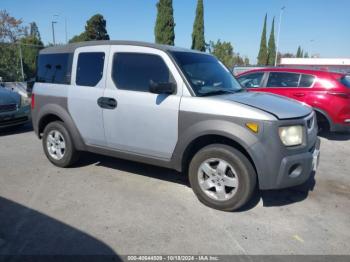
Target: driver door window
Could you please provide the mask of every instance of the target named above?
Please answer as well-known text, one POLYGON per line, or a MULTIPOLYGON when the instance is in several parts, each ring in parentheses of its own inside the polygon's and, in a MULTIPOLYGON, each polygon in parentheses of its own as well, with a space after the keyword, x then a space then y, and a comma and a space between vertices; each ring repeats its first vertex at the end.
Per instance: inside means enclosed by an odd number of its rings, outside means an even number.
POLYGON ((244 75, 238 78, 238 80, 243 87, 248 88, 257 88, 261 87, 261 83, 264 75, 264 73, 252 73, 254 74, 250 74, 244 75))
POLYGON ((114 53, 112 74, 112 78, 117 88, 123 90, 138 91, 145 92, 149 92, 149 87, 152 81, 157 83, 161 83, 174 82, 173 78, 167 66, 164 61, 160 56, 151 54, 127 53, 114 53))

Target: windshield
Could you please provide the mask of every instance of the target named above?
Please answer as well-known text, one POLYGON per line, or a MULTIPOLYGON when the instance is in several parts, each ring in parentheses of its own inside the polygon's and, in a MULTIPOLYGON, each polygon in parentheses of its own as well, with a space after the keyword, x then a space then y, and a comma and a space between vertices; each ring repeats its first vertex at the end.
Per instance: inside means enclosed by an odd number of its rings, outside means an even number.
POLYGON ((238 82, 226 67, 213 56, 206 54, 195 53, 189 52, 171 52, 184 74, 191 86, 193 90, 197 96, 206 96, 223 94, 230 93, 234 93, 242 90, 242 88, 238 82))

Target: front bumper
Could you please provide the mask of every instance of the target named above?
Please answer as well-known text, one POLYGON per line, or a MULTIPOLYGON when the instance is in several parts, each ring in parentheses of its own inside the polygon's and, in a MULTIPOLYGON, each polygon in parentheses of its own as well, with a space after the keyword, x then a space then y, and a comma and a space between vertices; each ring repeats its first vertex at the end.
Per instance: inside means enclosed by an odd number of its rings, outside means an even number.
POLYGON ((302 184, 310 177, 317 166, 319 157, 320 140, 317 136, 318 128, 315 120, 311 127, 306 126, 311 118, 308 116, 303 119, 282 120, 266 122, 264 124, 260 140, 250 148, 250 154, 255 165, 258 176, 259 184, 259 188, 263 190, 278 189, 286 188, 302 184), (291 125, 305 125, 302 145, 294 147, 287 147, 283 145, 278 134, 278 128, 281 126, 288 126, 291 125))
POLYGON ((29 105, 27 106, 22 107, 15 111, 7 112, 0 113, 0 128, 4 128, 19 125, 24 124, 30 121, 31 121, 30 105, 29 107, 29 105))
POLYGON ((286 188, 302 184, 307 181, 313 172, 316 171, 319 161, 320 153, 320 139, 317 137, 317 141, 314 147, 308 152, 298 154, 284 157, 282 160, 274 188, 278 189, 282 188, 286 188))

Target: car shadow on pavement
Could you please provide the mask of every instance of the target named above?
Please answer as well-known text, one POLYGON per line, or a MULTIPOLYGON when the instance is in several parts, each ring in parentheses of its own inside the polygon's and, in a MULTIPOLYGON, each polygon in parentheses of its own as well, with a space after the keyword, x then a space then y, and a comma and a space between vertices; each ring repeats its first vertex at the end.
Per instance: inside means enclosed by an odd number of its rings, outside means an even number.
MULTIPOLYGON (((83 153, 81 159, 75 167, 79 167, 93 164, 99 166, 101 166, 130 173, 175 183, 190 187, 190 185, 187 176, 176 171, 164 168, 149 165, 131 161, 125 160, 89 153, 83 153)), ((250 210, 257 206, 260 201, 262 201, 264 207, 281 206, 289 205, 298 202, 305 200, 308 196, 309 192, 314 190, 315 182, 315 174, 312 174, 308 180, 304 184, 291 188, 279 190, 256 190, 251 199, 247 204, 235 212, 242 212, 250 210)))
POLYGON ((315 172, 310 177, 306 182, 301 185, 285 189, 275 190, 256 190, 251 200, 244 206, 239 210, 240 212, 249 210, 253 208, 262 200, 263 207, 269 207, 284 206, 303 201, 308 197, 310 191, 313 191, 316 183, 315 178, 315 172))
POLYGON ((10 127, 2 128, 0 130, 0 136, 4 136, 13 135, 30 132, 34 131, 31 123, 28 123, 23 125, 10 127))
POLYGON ((46 215, 5 198, 0 197, 0 256, 17 256, 9 258, 8 261, 21 261, 21 256, 26 255, 27 260, 31 255, 39 256, 25 261, 41 261, 35 259, 45 258, 50 259, 45 256, 71 256, 65 258, 77 260, 82 259, 86 256, 93 255, 94 260, 99 261, 104 260, 104 256, 108 256, 110 261, 121 261, 120 257, 106 244, 90 235, 46 215))
POLYGON ((73 167, 79 167, 93 164, 97 166, 101 166, 122 171, 132 173, 136 175, 139 175, 157 179, 179 184, 184 185, 190 187, 189 182, 186 176, 174 170, 137 162, 120 159, 91 153, 83 152, 78 163, 73 167))
POLYGON ((342 132, 344 133, 334 132, 328 132, 325 131, 321 132, 317 135, 328 140, 335 141, 345 141, 350 140, 350 133, 342 132))

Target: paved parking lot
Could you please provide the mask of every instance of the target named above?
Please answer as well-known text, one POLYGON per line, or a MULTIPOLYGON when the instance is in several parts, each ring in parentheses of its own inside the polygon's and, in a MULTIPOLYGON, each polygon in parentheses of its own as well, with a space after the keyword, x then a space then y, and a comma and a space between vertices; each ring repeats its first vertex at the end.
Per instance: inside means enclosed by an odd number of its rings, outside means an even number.
POLYGON ((61 169, 55 167, 44 157, 40 142, 28 126, 16 131, 12 130, 0 134, 0 254, 183 254, 350 254, 350 135, 335 135, 322 138, 320 166, 316 176, 303 186, 281 191, 269 191, 257 194, 254 199, 243 211, 232 213, 217 211, 204 206, 195 197, 183 176, 170 170, 85 153, 77 168, 61 169))

